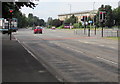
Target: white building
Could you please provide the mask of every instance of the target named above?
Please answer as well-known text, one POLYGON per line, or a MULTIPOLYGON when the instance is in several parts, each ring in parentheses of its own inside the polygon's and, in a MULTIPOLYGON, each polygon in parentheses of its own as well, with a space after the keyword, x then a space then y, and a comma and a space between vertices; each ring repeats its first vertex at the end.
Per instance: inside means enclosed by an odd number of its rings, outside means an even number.
POLYGON ((73 13, 63 14, 58 15, 58 18, 62 21, 66 21, 64 20, 70 18, 71 15, 73 15, 77 17, 79 22, 80 22, 83 17, 84 16, 91 17, 91 18, 95 16, 97 12, 97 10, 88 10, 90 11, 85 11, 73 13))

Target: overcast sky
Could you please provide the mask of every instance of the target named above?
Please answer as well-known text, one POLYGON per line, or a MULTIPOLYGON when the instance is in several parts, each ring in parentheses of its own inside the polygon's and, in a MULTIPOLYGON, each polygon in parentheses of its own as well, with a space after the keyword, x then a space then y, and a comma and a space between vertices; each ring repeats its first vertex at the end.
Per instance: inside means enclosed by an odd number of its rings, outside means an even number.
POLYGON ((118 7, 118 1, 120 1, 120 0, 40 0, 38 1, 34 1, 34 3, 38 3, 37 7, 33 9, 25 7, 24 6, 21 10, 25 15, 26 13, 26 17, 29 13, 33 13, 33 15, 39 17, 41 19, 45 19, 43 20, 47 21, 48 17, 52 17, 53 19, 58 18, 58 16, 59 14, 70 13, 70 4, 71 6, 71 12, 77 12, 89 10, 98 9, 102 4, 107 5, 111 5, 113 10, 114 8, 118 7))

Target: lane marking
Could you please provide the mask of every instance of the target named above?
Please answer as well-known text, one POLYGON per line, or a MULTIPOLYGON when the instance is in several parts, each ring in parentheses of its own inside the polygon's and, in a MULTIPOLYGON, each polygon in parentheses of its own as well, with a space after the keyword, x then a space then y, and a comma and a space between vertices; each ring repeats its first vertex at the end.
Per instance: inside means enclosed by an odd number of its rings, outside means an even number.
POLYGON ((115 49, 117 48, 114 47, 109 47, 115 49))
POLYGON ((73 50, 80 53, 84 53, 84 52, 77 50, 73 50))
POLYGON ((58 37, 63 37, 61 36, 55 36, 58 37))
POLYGON ((98 56, 96 58, 109 62, 113 64, 117 65, 118 63, 112 61, 98 56))
POLYGON ((116 49, 115 47, 112 47, 104 45, 101 44, 101 45, 97 43, 93 42, 88 42, 80 41, 80 40, 78 41, 83 43, 90 44, 97 44, 98 46, 111 48, 116 49))
POLYGON ((106 45, 98 45, 104 47, 106 45))

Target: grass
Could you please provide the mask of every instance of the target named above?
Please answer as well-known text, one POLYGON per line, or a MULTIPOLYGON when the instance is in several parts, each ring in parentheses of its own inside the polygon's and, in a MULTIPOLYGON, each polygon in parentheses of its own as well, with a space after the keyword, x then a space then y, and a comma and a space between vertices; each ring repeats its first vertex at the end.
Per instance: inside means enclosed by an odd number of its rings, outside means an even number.
POLYGON ((120 37, 103 37, 106 39, 118 40, 120 40, 120 37))

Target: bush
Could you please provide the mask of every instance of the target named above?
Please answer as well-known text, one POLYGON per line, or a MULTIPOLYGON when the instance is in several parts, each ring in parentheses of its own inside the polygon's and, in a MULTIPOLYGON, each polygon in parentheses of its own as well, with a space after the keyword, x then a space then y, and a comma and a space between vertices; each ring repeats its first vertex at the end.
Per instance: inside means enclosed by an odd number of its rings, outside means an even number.
POLYGON ((56 27, 60 29, 64 28, 64 25, 62 25, 58 27, 56 27))
POLYGON ((79 23, 75 23, 73 24, 74 28, 79 28, 79 23))
POLYGON ((82 23, 81 22, 79 23, 74 23, 73 27, 74 25, 74 28, 78 28, 82 27, 82 23))

